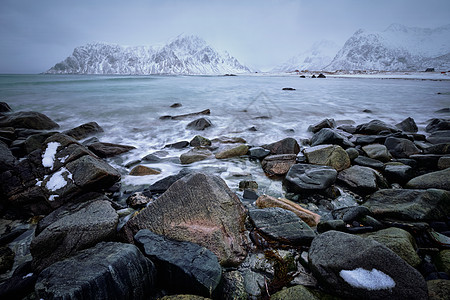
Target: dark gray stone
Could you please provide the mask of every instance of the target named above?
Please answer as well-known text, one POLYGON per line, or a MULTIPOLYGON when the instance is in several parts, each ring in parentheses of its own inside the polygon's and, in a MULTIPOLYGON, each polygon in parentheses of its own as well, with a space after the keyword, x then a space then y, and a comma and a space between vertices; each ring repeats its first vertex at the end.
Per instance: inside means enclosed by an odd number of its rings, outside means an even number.
POLYGON ((145 229, 138 232, 134 238, 136 243, 142 250, 144 254, 154 262, 157 268, 158 278, 158 284, 171 293, 178 294, 195 294, 210 297, 214 294, 221 280, 222 274, 222 269, 216 256, 210 250, 193 243, 173 240, 157 234, 145 229))
POLYGON ((432 132, 444 130, 450 130, 450 120, 444 119, 435 118, 430 121, 425 130, 430 133, 432 132))
POLYGON ((310 131, 314 133, 316 133, 322 129, 325 128, 332 128, 336 127, 336 123, 334 119, 330 118, 329 120, 328 118, 308 127, 308 131, 310 131))
POLYGON ((189 174, 190 171, 186 169, 182 169, 178 174, 174 175, 168 176, 156 182, 149 187, 150 190, 155 193, 162 193, 166 191, 174 182, 188 174, 189 174))
POLYGON ((0 141, 0 173, 5 172, 3 171, 11 170, 14 166, 16 162, 16 159, 12 154, 10 150, 6 144, 0 141))
POLYGON ((88 122, 90 123, 86 123, 74 128, 63 132, 63 134, 65 134, 77 140, 80 140, 88 137, 95 134, 103 132, 103 129, 95 122, 88 122))
POLYGON ((144 161, 150 163, 157 163, 161 162, 162 159, 156 155, 154 154, 149 154, 145 156, 141 159, 144 161))
POLYGON ((411 160, 412 158, 416 163, 416 165, 418 168, 430 170, 437 170, 438 161, 442 156, 443 155, 435 154, 417 154, 409 156, 411 160))
POLYGON ((315 165, 305 164, 294 164, 290 169, 283 181, 283 185, 288 192, 299 194, 319 192, 324 190, 332 186, 336 180, 337 175, 337 171, 333 168, 326 166, 315 165))
POLYGON ((432 188, 450 190, 450 168, 446 168, 446 169, 425 174, 414 178, 407 182, 406 187, 413 189, 427 189, 432 188))
POLYGON ((300 152, 300 148, 297 142, 294 138, 285 138, 285 139, 269 144, 261 146, 266 149, 270 150, 270 153, 275 155, 280 154, 297 154, 300 152))
POLYGON ((199 148, 194 148, 180 155, 180 160, 181 164, 190 164, 199 161, 204 160, 209 158, 213 155, 211 151, 207 149, 199 148))
POLYGON ((24 128, 40 130, 51 130, 60 126, 45 115, 37 112, 15 112, 4 116, 0 116, 0 127, 5 127, 24 128))
POLYGON ((357 149, 353 148, 350 148, 346 149, 346 151, 351 161, 352 161, 358 157, 359 155, 359 153, 357 149))
POLYGON ((261 159, 259 160, 263 159, 271 153, 270 150, 262 148, 263 147, 255 147, 249 149, 249 156, 252 158, 261 159))
POLYGON ((43 219, 35 238, 31 244, 30 250, 33 257, 32 265, 34 270, 40 271, 57 261, 62 260, 72 255, 77 251, 83 249, 93 246, 99 242, 111 239, 115 234, 119 218, 116 212, 112 207, 109 201, 105 200, 96 200, 77 204, 72 204, 61 207, 53 212, 43 219))
POLYGON ((315 236, 314 231, 293 212, 279 208, 266 208, 262 209, 255 209, 249 210, 249 215, 252 222, 256 229, 266 238, 283 244, 298 245, 309 245, 315 236))
POLYGON ((361 147, 363 150, 369 158, 371 158, 379 160, 383 162, 388 162, 391 158, 386 146, 378 144, 372 144, 361 147))
POLYGON ((250 200, 254 200, 258 199, 259 195, 253 190, 251 190, 245 189, 243 193, 243 198, 246 199, 250 200))
POLYGON ((327 144, 333 144, 338 145, 344 148, 353 147, 354 147, 354 144, 349 141, 346 137, 340 134, 332 129, 328 128, 323 128, 318 132, 314 134, 310 141, 312 146, 322 145, 327 144))
POLYGON ((349 186, 353 190, 360 193, 367 194, 371 193, 375 191, 379 188, 384 188, 388 186, 381 174, 374 170, 368 167, 358 166, 353 166, 349 168, 340 172, 337 177, 337 180, 342 182, 349 186))
POLYGON ((438 131, 434 131, 427 137, 427 141, 433 144, 439 144, 446 143, 450 143, 450 130, 440 130, 438 131))
POLYGON ((357 165, 373 168, 379 170, 380 170, 384 169, 384 165, 381 161, 363 156, 358 156, 357 158, 353 160, 353 163, 357 165))
POLYGON ((352 224, 350 223, 354 221, 359 221, 366 216, 371 214, 370 210, 366 207, 364 206, 356 206, 350 208, 344 212, 343 217, 343 221, 348 224, 352 224))
POLYGON ((443 190, 434 189, 422 190, 383 189, 378 191, 371 195, 364 205, 370 209, 376 218, 390 218, 398 220, 413 221, 428 221, 445 219, 450 213, 450 192, 443 190))
POLYGON ((32 152, 37 149, 41 149, 44 143, 48 138, 57 133, 58 132, 41 132, 43 133, 39 133, 28 136, 25 140, 23 144, 23 150, 25 154, 28 154, 32 152))
POLYGON ((39 276, 35 286, 36 295, 40 299, 144 299, 154 294, 154 287, 156 276, 156 270, 153 263, 142 254, 135 245, 109 242, 107 243, 99 243, 95 247, 84 250, 72 257, 54 264, 42 271, 39 276))
POLYGON ((135 149, 135 147, 133 146, 124 145, 108 143, 99 142, 97 143, 93 143, 88 146, 89 151, 90 150, 97 155, 102 158, 106 158, 111 157, 125 153, 135 149))
POLYGON ((428 298, 427 285, 422 275, 391 250, 376 241, 336 231, 329 231, 316 237, 313 241, 309 250, 309 264, 313 274, 329 292, 344 298, 357 299, 415 299, 420 300, 428 298), (345 280, 342 276, 344 271, 352 271, 360 268, 370 272, 374 269, 390 277, 393 282, 382 281, 378 278, 358 278, 363 287, 356 287, 345 280), (375 288, 364 288, 365 283, 375 288))
POLYGON ((387 136, 375 135, 363 135, 365 136, 360 136, 356 137, 356 139, 355 144, 360 145, 379 144, 384 144, 386 137, 387 136))
POLYGON ((210 120, 206 118, 200 118, 191 122, 187 125, 187 129, 198 130, 204 130, 209 127, 213 125, 212 124, 210 120))
POLYGON ((395 125, 396 127, 405 132, 407 132, 416 133, 418 130, 418 128, 413 118, 409 117, 407 118, 401 122, 395 125))
POLYGON ((190 142, 190 146, 195 147, 199 147, 210 146, 211 144, 211 140, 208 139, 199 135, 196 135, 190 142))
POLYGON ((450 154, 450 143, 443 143, 439 144, 436 144, 423 149, 423 153, 426 154, 439 154, 443 155, 446 154, 450 154))
POLYGON ((178 142, 170 144, 165 145, 164 149, 165 148, 168 148, 181 149, 189 146, 189 142, 187 141, 181 141, 179 142, 178 142))
POLYGON ((10 106, 5 102, 0 102, 0 113, 11 112, 12 110, 10 106))
POLYGON ((384 170, 384 174, 386 178, 389 182, 394 183, 404 184, 408 181, 414 176, 414 172, 412 167, 401 163, 387 163, 384 170))
POLYGON ((407 139, 401 138, 389 137, 385 140, 384 144, 392 156, 396 158, 407 158, 411 155, 415 154, 419 154, 421 151, 417 148, 413 142, 407 139))
POLYGON ((373 120, 369 122, 358 126, 357 127, 357 133, 364 134, 373 135, 377 135, 381 133, 382 132, 387 132, 394 133, 399 131, 399 129, 393 126, 389 125, 384 122, 380 120, 373 120))
POLYGON ((352 125, 348 124, 344 124, 337 127, 337 129, 338 129, 348 133, 353 134, 356 132, 356 127, 352 125))

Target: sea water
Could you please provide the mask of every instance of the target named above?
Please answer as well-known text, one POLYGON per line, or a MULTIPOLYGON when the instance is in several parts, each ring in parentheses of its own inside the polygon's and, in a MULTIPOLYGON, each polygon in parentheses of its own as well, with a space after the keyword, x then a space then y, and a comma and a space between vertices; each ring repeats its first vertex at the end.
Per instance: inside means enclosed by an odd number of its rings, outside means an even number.
POLYGON ((129 175, 130 168, 126 168, 127 163, 164 148, 166 144, 185 140, 189 141, 198 134, 210 139, 223 136, 244 138, 249 145, 256 146, 277 141, 288 136, 299 140, 311 137, 311 133, 307 131, 308 126, 326 118, 332 118, 341 123, 360 124, 377 118, 393 125, 409 117, 413 117, 422 133, 429 119, 436 117, 450 117, 434 111, 450 106, 450 81, 359 78, 301 78, 295 76, 107 76, 72 75, 0 75, 0 101, 5 101, 16 111, 40 111, 61 125, 60 131, 66 130, 94 120, 104 129, 104 133, 96 136, 102 141, 136 146, 135 150, 107 161, 121 172, 123 186, 127 189, 149 185, 162 178, 177 173, 182 167, 216 174, 224 178, 229 186, 236 191, 240 180, 256 180, 260 185, 259 193, 266 193, 273 196, 283 196, 281 181, 265 177, 259 162, 241 158, 218 160, 213 158, 183 167, 176 159, 188 149, 165 149, 163 162, 155 164, 142 164, 162 170, 161 174, 138 177, 129 175), (161 120, 160 116, 184 114, 206 110, 211 109, 210 119, 213 126, 203 131, 186 130, 186 125, 196 117, 180 120, 161 120), (170 108, 172 103, 182 103, 180 108, 170 108), (285 86, 296 90, 282 90, 285 86), (252 127, 257 131, 250 131, 252 127))

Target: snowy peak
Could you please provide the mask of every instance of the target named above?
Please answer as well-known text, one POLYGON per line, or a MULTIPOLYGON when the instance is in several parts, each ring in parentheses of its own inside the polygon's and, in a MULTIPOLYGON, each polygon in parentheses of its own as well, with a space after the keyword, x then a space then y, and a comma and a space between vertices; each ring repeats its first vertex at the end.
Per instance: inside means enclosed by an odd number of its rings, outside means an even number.
POLYGON ((212 74, 241 73, 250 72, 250 69, 240 64, 238 60, 227 53, 220 53, 210 46, 202 38, 195 36, 179 36, 162 47, 130 46, 123 46, 105 43, 90 43, 86 45, 75 48, 72 55, 62 62, 58 63, 46 72, 52 74, 135 74, 139 75, 158 74, 212 74))
POLYGON ((357 31, 349 38, 333 60, 325 69, 332 71, 337 70, 368 70, 391 71, 409 71, 424 70, 427 68, 434 68, 437 70, 447 70, 450 66, 450 61, 446 60, 450 51, 450 25, 439 27, 435 29, 413 27, 409 27, 399 24, 392 24, 382 32, 368 32, 361 29, 357 31))

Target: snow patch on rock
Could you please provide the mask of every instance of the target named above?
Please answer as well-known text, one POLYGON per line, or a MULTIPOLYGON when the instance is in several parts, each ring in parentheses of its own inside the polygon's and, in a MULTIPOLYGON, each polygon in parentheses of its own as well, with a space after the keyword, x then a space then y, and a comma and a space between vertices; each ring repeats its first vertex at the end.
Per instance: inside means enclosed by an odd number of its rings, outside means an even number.
POLYGON ((58 147, 62 145, 61 144, 57 142, 51 142, 49 143, 48 143, 47 147, 42 157, 42 165, 51 169, 53 169, 54 161, 55 161, 55 157, 57 150, 58 147))
POLYGON ((68 182, 65 180, 68 179, 73 180, 72 175, 67 169, 63 167, 52 175, 46 184, 46 188, 51 191, 56 191, 62 188, 67 185, 68 182))
POLYGON ((339 274, 346 282, 352 286, 357 288, 361 288, 369 290, 374 290, 391 289, 396 285, 394 280, 388 275, 376 269, 372 269, 371 271, 361 268, 357 268, 353 270, 341 270, 339 274))

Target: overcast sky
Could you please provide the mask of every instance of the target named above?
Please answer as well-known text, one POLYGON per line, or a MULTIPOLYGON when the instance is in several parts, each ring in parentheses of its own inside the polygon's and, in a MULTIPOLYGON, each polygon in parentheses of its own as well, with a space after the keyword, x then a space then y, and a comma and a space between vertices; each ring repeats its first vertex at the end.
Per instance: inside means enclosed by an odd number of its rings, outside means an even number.
POLYGON ((244 64, 263 70, 270 68, 309 48, 316 41, 327 39, 342 45, 357 29, 362 28, 371 31, 382 31, 392 23, 398 23, 408 26, 427 27, 431 28, 450 24, 450 0, 310 0, 236 0, 219 1, 209 0, 168 0, 162 1, 146 0, 78 0, 74 1, 54 0, 0 0, 0 73, 37 73, 45 71, 71 54, 74 48, 89 42, 100 41, 125 45, 147 45, 162 44, 181 34, 194 34, 203 38, 216 49, 226 50, 244 64))

